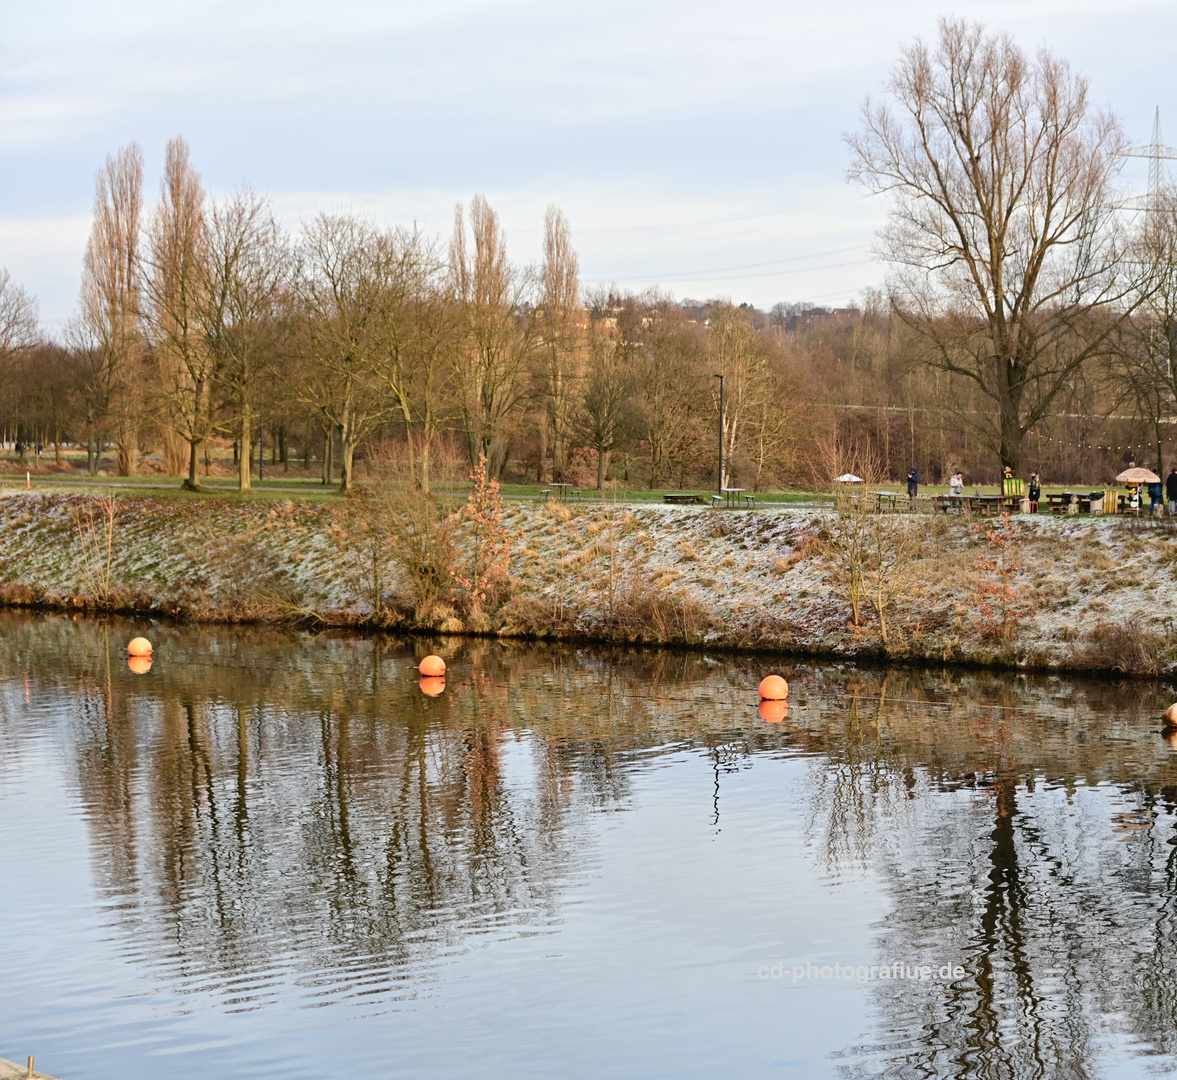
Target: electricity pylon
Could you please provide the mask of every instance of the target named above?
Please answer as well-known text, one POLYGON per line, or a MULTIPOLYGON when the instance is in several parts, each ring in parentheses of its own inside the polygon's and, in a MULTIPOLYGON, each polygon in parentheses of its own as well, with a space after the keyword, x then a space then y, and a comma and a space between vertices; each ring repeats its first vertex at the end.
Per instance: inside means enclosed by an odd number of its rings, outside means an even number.
POLYGON ((1125 157, 1147 158, 1150 162, 1149 169, 1148 192, 1143 204, 1144 210, 1155 211, 1161 209, 1165 194, 1167 176, 1164 164, 1164 160, 1177 160, 1177 150, 1162 143, 1159 106, 1156 110, 1151 143, 1141 146, 1133 147, 1124 152, 1125 157))

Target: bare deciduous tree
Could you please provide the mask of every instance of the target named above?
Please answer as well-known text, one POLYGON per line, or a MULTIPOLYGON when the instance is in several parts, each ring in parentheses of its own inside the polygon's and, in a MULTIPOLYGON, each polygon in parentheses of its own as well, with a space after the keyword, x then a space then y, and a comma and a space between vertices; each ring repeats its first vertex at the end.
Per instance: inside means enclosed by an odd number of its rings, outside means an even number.
POLYGON ((213 432, 215 421, 215 400, 212 393, 216 358, 202 330, 201 314, 207 307, 207 239, 205 230, 204 193, 199 177, 189 162, 189 147, 181 137, 168 142, 159 204, 148 228, 147 273, 143 276, 146 299, 146 319, 159 365, 159 396, 170 428, 187 443, 185 488, 199 491, 198 450, 213 432))
POLYGON ((1138 305, 1135 317, 1123 325, 1119 350, 1113 360, 1110 372, 1114 384, 1130 402, 1137 416, 1146 421, 1154 443, 1158 472, 1163 473, 1165 461, 1163 427, 1177 413, 1177 191, 1170 189, 1155 193, 1148 211, 1142 216, 1132 254, 1136 270, 1135 299, 1138 305))
POLYGON ((300 397, 324 416, 339 434, 342 456, 341 491, 352 488, 354 455, 359 442, 377 429, 388 414, 391 402, 375 375, 382 308, 387 307, 391 270, 379 229, 352 216, 322 214, 305 231, 300 251, 301 342, 308 352, 297 384, 300 397))
POLYGON ((574 419, 575 428, 583 444, 597 453, 597 487, 602 494, 612 452, 623 444, 634 428, 635 417, 632 370, 627 354, 632 348, 617 332, 614 318, 597 307, 590 330, 588 371, 585 376, 574 419))
POLYGON ((887 87, 892 104, 864 105, 861 131, 848 139, 853 155, 849 173, 869 190, 893 197, 890 222, 880 239, 880 252, 896 268, 890 285, 893 307, 923 344, 925 361, 972 382, 991 405, 988 416, 966 415, 1008 468, 1020 472, 1022 438, 1046 415, 1074 372, 1089 359, 1104 354, 1128 308, 1112 187, 1124 141, 1117 119, 1089 104, 1087 81, 1044 50, 1031 62, 1010 38, 958 20, 942 20, 934 48, 918 40, 904 50, 887 87))
POLYGON ((568 466, 573 430, 573 412, 577 379, 584 364, 584 314, 581 308, 578 257, 572 246, 568 223, 559 209, 553 205, 547 208, 544 223, 544 255, 540 275, 540 317, 539 382, 547 424, 544 433, 550 440, 553 480, 563 481, 568 466))
POLYGON ((649 449, 650 467, 649 486, 653 489, 664 484, 675 460, 681 456, 682 446, 692 438, 692 420, 703 412, 706 403, 704 374, 701 365, 705 352, 705 341, 699 327, 686 321, 681 308, 667 297, 656 294, 648 297, 640 316, 641 325, 640 342, 634 353, 634 371, 642 417, 642 426, 649 449))
POLYGON ((250 450, 256 414, 259 379, 274 359, 276 328, 280 304, 287 291, 290 268, 288 245, 272 214, 267 200, 245 188, 214 207, 208 219, 205 276, 200 292, 203 299, 200 322, 216 364, 220 382, 236 412, 234 428, 240 439, 239 490, 251 490, 250 450))
POLYGON ((472 464, 485 454, 487 475, 498 478, 505 464, 511 437, 510 424, 526 393, 524 378, 534 343, 534 319, 524 308, 527 279, 507 262, 505 238, 497 215, 480 194, 471 201, 470 217, 473 251, 468 253, 463 208, 458 206, 450 249, 452 288, 461 318, 460 338, 454 363, 461 391, 462 417, 472 464))
POLYGON ((389 398, 393 412, 405 426, 408 471, 418 492, 430 492, 432 448, 442 425, 456 413, 445 402, 449 382, 446 369, 447 349, 455 330, 455 312, 440 274, 442 268, 434 247, 416 231, 386 229, 379 241, 379 271, 382 284, 376 322, 375 377, 389 398))
MULTIPOLYGON (((733 464, 738 463, 747 426, 769 394, 767 359, 744 313, 729 302, 721 301, 712 305, 708 334, 708 351, 715 372, 724 375, 724 405, 721 427, 724 446, 724 474, 721 478, 721 487, 727 487, 733 464)), ((714 386, 716 410, 718 415, 718 386, 714 386)))
POLYGON ((139 251, 142 198, 143 154, 133 141, 113 156, 108 156, 104 168, 97 174, 93 223, 84 258, 82 285, 83 317, 110 392, 107 403, 120 475, 132 475, 136 472, 139 446, 140 392, 144 352, 140 321, 142 305, 139 251))
POLYGON ((4 363, 19 353, 36 345, 40 338, 39 320, 37 302, 24 288, 13 280, 7 269, 0 268, 0 373, 4 363))

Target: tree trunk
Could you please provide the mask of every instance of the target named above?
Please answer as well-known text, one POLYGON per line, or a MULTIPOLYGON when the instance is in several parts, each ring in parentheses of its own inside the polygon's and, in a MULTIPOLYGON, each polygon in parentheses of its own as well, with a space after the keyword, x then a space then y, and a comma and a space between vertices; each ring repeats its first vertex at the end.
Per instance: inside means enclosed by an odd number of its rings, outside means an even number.
POLYGON ((354 438, 341 424, 340 429, 341 463, 341 484, 340 491, 345 493, 351 491, 353 484, 353 470, 355 446, 354 438))
POLYGON ((196 491, 201 490, 198 474, 198 456, 199 440, 189 440, 189 451, 188 474, 186 479, 182 485, 184 489, 196 491))
POLYGON ((250 408, 247 404, 242 406, 240 442, 241 450, 238 461, 239 492, 251 491, 252 438, 251 417, 250 408))
POLYGON ((137 475, 138 444, 137 431, 132 429, 121 436, 116 446, 117 475, 127 477, 137 475))
POLYGON ((544 476, 547 463, 548 449, 548 424, 544 422, 538 425, 539 446, 538 450, 537 483, 541 485, 544 481, 544 476))
POLYGON ((98 454, 96 451, 95 440, 91 438, 87 440, 87 471, 89 476, 96 476, 98 471, 98 454))
POLYGON ((419 454, 420 468, 421 489, 424 495, 428 496, 430 493, 430 460, 431 438, 423 438, 419 454))
POLYGON ((1016 416, 1004 415, 1002 419, 1001 440, 999 452, 999 456, 1002 475, 1004 475, 1004 469, 1008 467, 1016 478, 1021 473, 1020 458, 1020 453, 1022 434, 1016 416))
POLYGON ((496 435, 491 439, 485 452, 487 457, 486 468, 487 476, 501 480, 508 457, 510 446, 509 439, 496 435))
POLYGON ((603 494, 604 488, 604 479, 609 466, 610 451, 604 450, 598 450, 597 487, 603 494))

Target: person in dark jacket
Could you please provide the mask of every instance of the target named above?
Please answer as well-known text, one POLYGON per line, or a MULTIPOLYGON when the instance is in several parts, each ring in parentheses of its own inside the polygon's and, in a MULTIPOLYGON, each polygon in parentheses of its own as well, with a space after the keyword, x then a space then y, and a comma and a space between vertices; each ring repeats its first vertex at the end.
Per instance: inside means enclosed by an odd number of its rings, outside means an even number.
POLYGON ((1038 513, 1041 490, 1039 475, 1037 472, 1032 472, 1028 484, 1028 496, 1031 513, 1038 513))
POLYGON ((1170 471, 1165 483, 1166 496, 1168 504, 1168 511, 1171 516, 1177 513, 1177 466, 1170 471))
POLYGON ((907 491, 910 502, 913 509, 915 508, 918 493, 919 477, 918 467, 912 466, 907 475, 907 491))

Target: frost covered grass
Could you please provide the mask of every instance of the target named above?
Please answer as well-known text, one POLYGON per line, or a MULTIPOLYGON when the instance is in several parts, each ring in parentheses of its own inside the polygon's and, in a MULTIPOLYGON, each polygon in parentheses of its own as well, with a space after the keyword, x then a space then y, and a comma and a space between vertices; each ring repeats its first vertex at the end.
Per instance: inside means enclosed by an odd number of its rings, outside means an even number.
MULTIPOLYGON (((890 610, 887 647, 869 611, 855 627, 844 591, 828 556, 829 512, 815 507, 728 512, 686 507, 506 502, 502 523, 516 538, 511 556, 509 590, 478 627, 464 625, 460 609, 441 602, 424 615, 411 601, 409 583, 390 558, 381 569, 382 590, 374 594, 370 547, 357 541, 355 517, 346 502, 190 500, 131 497, 117 499, 107 597, 86 590, 87 566, 75 521, 98 500, 86 496, 33 493, 0 498, 0 602, 68 609, 138 610, 203 621, 293 621, 461 632, 489 627, 490 633, 791 651, 831 655, 1162 674, 1175 671, 1172 616, 1177 597, 1177 531, 1162 523, 1096 518, 1014 518, 1018 568, 1008 575, 1009 601, 1016 616, 1002 635, 983 616, 987 556, 992 550, 983 524, 918 516, 902 518, 916 540, 904 587, 890 610)), ((456 551, 469 547, 468 525, 454 516, 451 527, 456 551)))

